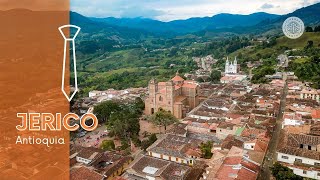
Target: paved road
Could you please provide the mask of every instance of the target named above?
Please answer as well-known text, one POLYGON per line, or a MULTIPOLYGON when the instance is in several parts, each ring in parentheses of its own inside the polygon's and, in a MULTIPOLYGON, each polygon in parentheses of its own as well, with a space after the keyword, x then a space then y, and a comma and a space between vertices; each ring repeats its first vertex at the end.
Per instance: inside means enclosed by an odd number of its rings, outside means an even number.
POLYGON ((259 175, 258 180, 266 180, 270 179, 271 175, 270 167, 272 166, 274 162, 276 162, 277 157, 276 150, 278 143, 281 129, 281 125, 283 120, 283 113, 285 109, 286 100, 286 96, 288 92, 287 82, 284 87, 280 103, 279 113, 277 118, 273 134, 272 133, 272 137, 269 143, 268 149, 262 165, 261 167, 261 171, 259 175))

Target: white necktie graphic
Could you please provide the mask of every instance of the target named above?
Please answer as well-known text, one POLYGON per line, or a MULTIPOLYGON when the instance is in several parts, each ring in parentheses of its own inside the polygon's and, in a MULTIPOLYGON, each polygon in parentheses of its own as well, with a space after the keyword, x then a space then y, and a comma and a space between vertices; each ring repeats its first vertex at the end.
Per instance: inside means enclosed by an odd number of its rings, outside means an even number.
POLYGON ((63 93, 69 102, 70 102, 77 92, 78 91, 77 76, 76 63, 75 44, 75 39, 79 32, 81 28, 77 26, 73 25, 64 25, 60 27, 59 26, 59 30, 64 39, 64 52, 63 61, 62 80, 61 89, 63 93), (73 54, 69 57, 72 57, 74 69, 74 86, 75 90, 74 91, 71 95, 70 98, 65 88, 69 86, 69 84, 66 85, 65 83, 66 67, 69 67, 66 62, 67 54, 67 47, 68 41, 71 45, 72 50, 73 51, 69 52, 73 54), (64 34, 63 30, 64 28, 68 28, 71 32, 71 28, 75 28, 76 29, 76 33, 75 33, 72 38, 70 34, 70 37, 68 37, 64 34))

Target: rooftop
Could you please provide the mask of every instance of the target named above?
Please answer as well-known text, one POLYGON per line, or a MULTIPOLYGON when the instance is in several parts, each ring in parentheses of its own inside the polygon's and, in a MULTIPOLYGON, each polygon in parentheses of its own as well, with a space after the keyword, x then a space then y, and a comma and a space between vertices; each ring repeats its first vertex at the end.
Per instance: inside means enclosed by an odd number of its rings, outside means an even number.
POLYGON ((80 166, 82 167, 78 168, 71 169, 70 174, 70 180, 89 180, 87 179, 94 180, 101 180, 103 177, 104 176, 98 173, 93 170, 86 167, 80 166))
POLYGON ((164 135, 160 138, 147 149, 147 151, 149 151, 157 153, 176 157, 185 158, 187 150, 191 148, 197 148, 201 142, 200 140, 184 137, 179 136, 175 135, 167 134, 165 135, 164 135))

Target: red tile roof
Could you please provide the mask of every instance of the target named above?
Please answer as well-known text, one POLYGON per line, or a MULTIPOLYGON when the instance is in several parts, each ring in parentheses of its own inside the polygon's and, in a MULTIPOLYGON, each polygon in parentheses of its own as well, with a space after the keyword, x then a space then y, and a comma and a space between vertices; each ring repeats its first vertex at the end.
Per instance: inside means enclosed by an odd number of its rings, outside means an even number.
POLYGON ((103 177, 104 176, 98 173, 93 170, 90 169, 82 166, 82 167, 76 169, 72 169, 70 173, 70 180, 101 180, 103 177))
POLYGON ((175 82, 176 81, 184 81, 184 79, 178 75, 176 75, 176 76, 171 79, 171 80, 175 82))
POLYGON ((311 115, 313 119, 320 119, 320 109, 316 109, 312 110, 312 111, 311 115))
POLYGON ((192 89, 197 88, 198 85, 194 83, 185 83, 181 86, 183 87, 190 88, 194 88, 192 89))

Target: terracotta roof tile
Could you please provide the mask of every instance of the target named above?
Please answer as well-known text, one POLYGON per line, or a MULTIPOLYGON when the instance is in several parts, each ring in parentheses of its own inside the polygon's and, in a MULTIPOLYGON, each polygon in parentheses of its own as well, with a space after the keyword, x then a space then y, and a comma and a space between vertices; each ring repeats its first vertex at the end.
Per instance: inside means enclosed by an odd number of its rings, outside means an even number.
POLYGON ((93 170, 89 169, 90 168, 84 167, 82 165, 82 167, 74 169, 71 170, 70 175, 70 180, 101 180, 103 177, 104 176, 98 173, 93 170))

